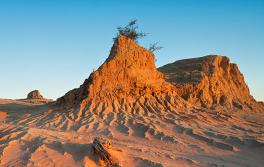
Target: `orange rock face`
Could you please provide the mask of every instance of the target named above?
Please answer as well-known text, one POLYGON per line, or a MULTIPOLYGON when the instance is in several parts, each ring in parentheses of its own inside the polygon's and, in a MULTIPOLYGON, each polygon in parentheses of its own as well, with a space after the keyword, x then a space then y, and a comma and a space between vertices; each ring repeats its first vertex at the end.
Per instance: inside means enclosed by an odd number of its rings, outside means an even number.
MULTIPOLYGON (((71 90, 64 96, 57 100, 58 105, 68 108, 73 108, 80 107, 81 109, 95 107, 100 103, 106 102, 111 105, 116 104, 117 108, 125 101, 131 102, 141 98, 141 104, 146 100, 151 103, 151 99, 154 99, 155 105, 161 101, 168 101, 170 98, 170 105, 174 106, 185 106, 184 98, 190 105, 205 107, 205 108, 227 110, 231 109, 260 111, 263 110, 263 105, 255 101, 251 95, 242 75, 236 64, 230 63, 228 58, 223 56, 209 56, 198 58, 182 60, 163 66, 157 70, 154 63, 155 58, 153 54, 130 39, 121 35, 116 40, 110 51, 110 55, 102 65, 94 72, 90 76, 79 88, 71 90)), ((162 107, 166 108, 166 105, 162 107)))
POLYGON ((260 105, 254 99, 250 94, 249 90, 245 82, 242 74, 239 70, 237 65, 229 62, 229 58, 222 56, 213 55, 197 58, 189 59, 177 61, 159 68, 159 69, 165 76, 168 82, 173 83, 177 88, 177 93, 186 100, 192 104, 202 106, 208 108, 217 108, 226 109, 233 108, 251 110, 261 110, 260 105))
POLYGON ((176 88, 174 86, 166 82, 163 75, 156 68, 154 62, 155 59, 153 54, 130 39, 126 37, 121 35, 116 40, 110 52, 109 56, 105 62, 97 71, 93 72, 80 88, 72 90, 58 100, 58 104, 67 105, 65 106, 77 105, 81 102, 84 106, 88 99, 91 99, 100 101, 104 101, 116 99, 119 100, 133 98, 155 94, 171 92, 176 88))

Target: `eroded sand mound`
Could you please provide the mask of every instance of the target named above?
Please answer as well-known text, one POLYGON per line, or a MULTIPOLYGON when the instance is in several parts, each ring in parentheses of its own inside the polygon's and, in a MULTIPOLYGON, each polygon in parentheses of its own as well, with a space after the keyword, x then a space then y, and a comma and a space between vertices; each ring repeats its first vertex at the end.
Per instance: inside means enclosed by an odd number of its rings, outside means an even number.
POLYGON ((115 105, 117 110, 122 107, 131 108, 129 105, 133 105, 139 101, 150 103, 167 102, 176 106, 179 102, 181 106, 185 104, 181 98, 176 94, 174 86, 164 80, 164 76, 156 68, 154 62, 154 55, 127 37, 121 35, 116 40, 107 59, 99 69, 91 74, 80 87, 69 92, 64 96, 57 100, 57 104, 63 107, 73 108, 80 107, 81 110, 89 110, 93 107, 100 105, 115 105))
POLYGON ((29 94, 28 92, 27 99, 43 99, 45 98, 41 95, 39 90, 33 90, 35 91, 31 91, 29 94))
POLYGON ((30 103, 38 105, 45 104, 53 102, 53 100, 51 99, 44 98, 41 94, 39 90, 34 90, 30 92, 29 92, 26 99, 19 99, 19 101, 27 103, 30 103))
POLYGON ((222 56, 213 55, 204 57, 181 60, 175 62, 164 66, 159 68, 160 71, 165 74, 167 81, 174 84, 177 88, 177 93, 186 100, 190 103, 196 105, 214 109, 229 110, 236 109, 241 110, 260 111, 264 111, 263 105, 255 101, 255 100, 250 94, 248 87, 245 82, 242 74, 239 70, 237 65, 230 62, 229 58, 222 56))

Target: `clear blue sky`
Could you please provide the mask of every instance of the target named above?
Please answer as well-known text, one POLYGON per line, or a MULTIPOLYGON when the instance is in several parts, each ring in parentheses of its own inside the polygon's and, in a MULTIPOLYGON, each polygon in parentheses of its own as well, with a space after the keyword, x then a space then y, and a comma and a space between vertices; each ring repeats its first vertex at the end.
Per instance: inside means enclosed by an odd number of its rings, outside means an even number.
POLYGON ((219 54, 229 56, 231 61, 237 63, 243 73, 253 95, 259 100, 264 100, 264 0, 258 0, 132 0, 89 0, 0 0, 0 98, 23 98, 30 90, 39 89, 44 96, 55 99, 63 95, 68 91, 80 85, 93 69, 97 69, 107 57, 112 44, 112 38, 116 35, 116 26, 125 25, 131 18, 137 18, 141 30, 151 34, 139 42, 145 46, 154 41, 158 41, 164 48, 156 54, 157 60, 156 65, 160 66, 184 58, 197 57, 212 54, 219 54))

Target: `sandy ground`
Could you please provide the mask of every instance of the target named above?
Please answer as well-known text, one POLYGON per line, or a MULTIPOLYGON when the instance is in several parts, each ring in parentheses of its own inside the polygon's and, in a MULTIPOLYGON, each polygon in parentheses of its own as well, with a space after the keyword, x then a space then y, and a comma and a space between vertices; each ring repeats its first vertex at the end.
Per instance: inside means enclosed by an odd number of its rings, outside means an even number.
POLYGON ((185 112, 176 111, 170 112, 159 112, 158 109, 147 109, 142 105, 135 105, 133 109, 126 109, 113 112, 109 107, 105 110, 101 109, 100 105, 95 109, 83 113, 76 111, 63 111, 53 108, 52 105, 38 105, 20 101, 0 99, 0 166, 17 167, 23 166, 34 167, 75 167, 83 166, 87 167, 100 166, 100 161, 94 154, 91 148, 91 144, 94 138, 98 136, 102 136, 112 141, 114 148, 112 153, 124 166, 139 167, 196 167, 200 166, 211 167, 262 167, 264 163, 264 113, 248 113, 244 112, 226 113, 217 113, 212 111, 200 110, 185 112))

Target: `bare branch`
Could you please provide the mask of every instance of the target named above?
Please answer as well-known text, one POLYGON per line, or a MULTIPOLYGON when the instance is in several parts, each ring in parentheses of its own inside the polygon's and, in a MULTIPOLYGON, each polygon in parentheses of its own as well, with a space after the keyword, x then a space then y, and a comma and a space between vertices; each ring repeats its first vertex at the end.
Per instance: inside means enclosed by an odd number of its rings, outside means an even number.
POLYGON ((163 48, 164 47, 158 46, 158 42, 155 42, 151 44, 150 45, 148 50, 151 52, 154 52, 159 50, 163 48))

